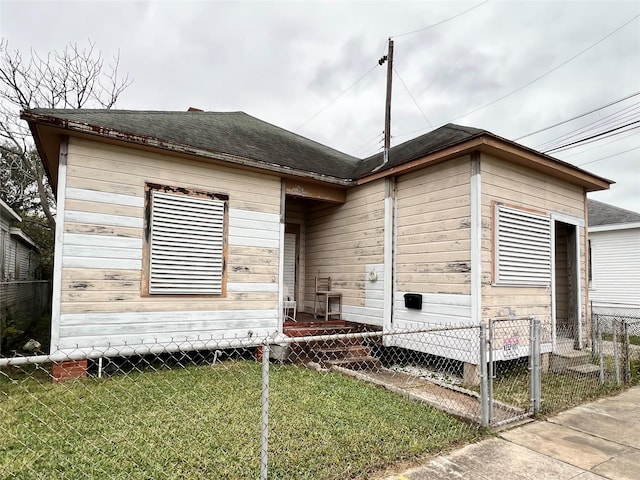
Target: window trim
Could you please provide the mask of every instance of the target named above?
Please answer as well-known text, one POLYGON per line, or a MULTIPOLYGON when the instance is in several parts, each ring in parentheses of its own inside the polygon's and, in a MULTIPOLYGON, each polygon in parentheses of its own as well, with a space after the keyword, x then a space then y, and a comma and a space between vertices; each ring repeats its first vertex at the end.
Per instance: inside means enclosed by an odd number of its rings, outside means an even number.
POLYGON ((145 182, 144 205, 143 250, 141 284, 141 296, 145 297, 196 298, 225 298, 227 294, 228 262, 229 195, 181 187, 145 182), (222 264, 221 287, 221 293, 150 293, 151 246, 152 222, 152 195, 154 191, 170 194, 182 195, 220 201, 224 202, 223 215, 222 264))
POLYGON ((493 202, 492 206, 493 214, 493 233, 492 237, 493 257, 493 285, 498 286, 526 287, 541 288, 550 288, 553 280, 553 267, 552 263, 553 257, 552 251, 553 243, 552 219, 550 213, 535 210, 520 206, 506 204, 499 202, 493 202), (501 261, 500 226, 501 228, 500 215, 501 209, 505 209, 518 214, 521 214, 525 217, 535 217, 546 222, 548 226, 548 263, 547 278, 538 282, 533 279, 527 279, 526 275, 522 275, 520 279, 514 277, 518 275, 515 274, 505 277, 500 275, 502 262, 501 261))

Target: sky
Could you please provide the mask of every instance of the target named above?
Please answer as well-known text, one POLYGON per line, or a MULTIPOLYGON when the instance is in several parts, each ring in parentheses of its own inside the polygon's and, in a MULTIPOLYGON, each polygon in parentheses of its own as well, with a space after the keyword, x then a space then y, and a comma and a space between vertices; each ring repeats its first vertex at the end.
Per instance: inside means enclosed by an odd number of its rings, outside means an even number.
POLYGON ((554 157, 616 182, 608 191, 590 193, 588 197, 640 213, 640 1, 474 1, 287 2, 143 1, 0 1, 0 34, 8 43, 9 49, 44 54, 74 42, 83 47, 91 40, 108 60, 119 54, 121 72, 128 73, 133 82, 121 95, 115 108, 143 110, 180 110, 195 107, 209 111, 241 111, 352 155, 365 158, 382 150, 387 66, 377 62, 387 52, 388 38, 394 41, 394 66, 391 123, 392 147, 450 122, 480 128, 543 152, 610 130, 586 142, 549 152, 554 157), (533 135, 529 134, 579 116, 579 118, 533 135))

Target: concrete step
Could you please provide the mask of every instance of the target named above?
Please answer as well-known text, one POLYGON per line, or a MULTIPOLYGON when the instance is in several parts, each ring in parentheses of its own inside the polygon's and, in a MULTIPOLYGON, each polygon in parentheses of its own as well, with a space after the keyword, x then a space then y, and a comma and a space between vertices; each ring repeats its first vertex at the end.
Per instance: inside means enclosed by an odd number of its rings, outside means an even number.
POLYGON ((598 365, 590 364, 582 364, 577 366, 567 367, 566 371, 579 374, 583 376, 598 376, 600 372, 600 368, 598 365))
POLYGON ((337 360, 331 360, 326 363, 328 367, 334 366, 353 370, 357 370, 378 371, 381 367, 381 363, 379 359, 366 355, 368 356, 361 356, 353 357, 337 360))
POLYGON ((567 368, 590 363, 590 355, 587 351, 573 350, 567 350, 563 351, 559 351, 552 353, 550 360, 550 368, 553 373, 561 373, 567 369, 567 368))
POLYGON ((370 355, 370 349, 360 344, 345 345, 336 343, 335 345, 321 347, 313 349, 314 354, 317 360, 321 362, 346 359, 350 358, 365 357, 370 355))

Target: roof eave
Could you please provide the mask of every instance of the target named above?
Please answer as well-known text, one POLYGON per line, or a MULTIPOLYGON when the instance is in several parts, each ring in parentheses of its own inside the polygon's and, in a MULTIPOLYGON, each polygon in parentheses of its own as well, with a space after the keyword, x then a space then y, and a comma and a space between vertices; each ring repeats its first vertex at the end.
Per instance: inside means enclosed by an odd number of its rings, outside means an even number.
POLYGON ((608 189, 615 182, 592 174, 572 165, 487 132, 482 132, 466 140, 396 166, 371 174, 365 175, 358 180, 357 184, 363 184, 381 178, 407 173, 477 151, 508 159, 514 163, 532 168, 581 186, 588 192, 608 189))
MULTIPOLYGON (((20 117, 28 122, 36 143, 39 153, 43 153, 44 149, 37 130, 40 125, 52 127, 79 134, 108 139, 114 141, 138 145, 154 149, 214 160, 255 170, 272 172, 281 175, 298 177, 345 187, 353 184, 353 179, 345 179, 297 169, 272 163, 268 163, 240 156, 207 150, 173 142, 161 140, 154 137, 134 134, 110 128, 103 127, 47 115, 38 114, 28 111, 22 111, 20 117)), ((48 176, 52 178, 46 161, 44 161, 48 176)))

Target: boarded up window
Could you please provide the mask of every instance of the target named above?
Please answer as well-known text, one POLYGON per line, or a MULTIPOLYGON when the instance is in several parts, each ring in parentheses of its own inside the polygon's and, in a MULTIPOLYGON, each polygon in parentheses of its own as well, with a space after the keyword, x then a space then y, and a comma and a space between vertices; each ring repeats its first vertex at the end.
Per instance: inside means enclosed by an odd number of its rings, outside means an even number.
POLYGON ((546 286, 551 284, 551 228, 550 217, 501 205, 497 205, 496 212, 496 283, 503 284, 529 286, 546 286))
POLYGON ((149 294, 207 294, 218 295, 223 293, 226 201, 209 197, 153 190, 151 196, 149 267, 149 294))

